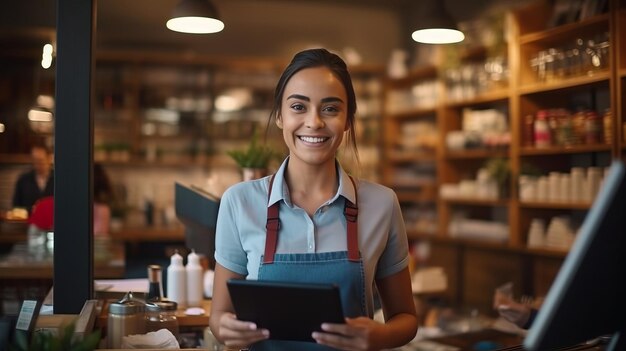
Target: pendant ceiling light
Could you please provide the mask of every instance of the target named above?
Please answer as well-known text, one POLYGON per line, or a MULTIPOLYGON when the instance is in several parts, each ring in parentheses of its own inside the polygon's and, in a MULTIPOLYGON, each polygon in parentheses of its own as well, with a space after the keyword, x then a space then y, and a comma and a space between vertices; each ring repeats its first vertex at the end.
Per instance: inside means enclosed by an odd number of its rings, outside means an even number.
POLYGON ((420 12, 420 19, 416 28, 412 35, 413 40, 420 43, 435 44, 442 44, 455 43, 463 41, 465 37, 463 33, 458 29, 456 23, 446 9, 445 4, 443 0, 430 0, 422 2, 423 9, 420 12))
POLYGON ((214 33, 219 32, 224 29, 224 23, 220 20, 216 9, 210 0, 181 0, 176 6, 173 11, 172 16, 166 23, 167 28, 173 31, 185 33, 202 34, 214 33))

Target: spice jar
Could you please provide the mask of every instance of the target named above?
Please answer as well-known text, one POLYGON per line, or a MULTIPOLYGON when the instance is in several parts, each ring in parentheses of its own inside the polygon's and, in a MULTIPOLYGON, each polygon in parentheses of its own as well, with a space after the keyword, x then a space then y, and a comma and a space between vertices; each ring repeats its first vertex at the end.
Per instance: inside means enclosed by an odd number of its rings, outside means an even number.
POLYGON ((176 315, 177 307, 177 303, 173 301, 162 300, 160 301, 152 302, 146 304, 145 322, 146 332, 157 331, 161 329, 168 329, 178 340, 179 334, 179 323, 176 315))
POLYGON ((586 134, 586 144, 596 144, 601 143, 602 139, 602 122, 597 112, 593 111, 588 111, 586 114, 585 126, 586 134))
POLYGON ((144 311, 145 304, 135 299, 130 291, 121 300, 114 302, 109 305, 109 310, 107 322, 107 344, 109 348, 120 348, 123 336, 138 334, 142 334, 145 332, 144 311))
POLYGON ((537 117, 534 122, 534 135, 535 147, 540 148, 545 148, 551 146, 551 136, 550 129, 547 118, 547 114, 548 114, 546 110, 541 110, 537 112, 537 117))

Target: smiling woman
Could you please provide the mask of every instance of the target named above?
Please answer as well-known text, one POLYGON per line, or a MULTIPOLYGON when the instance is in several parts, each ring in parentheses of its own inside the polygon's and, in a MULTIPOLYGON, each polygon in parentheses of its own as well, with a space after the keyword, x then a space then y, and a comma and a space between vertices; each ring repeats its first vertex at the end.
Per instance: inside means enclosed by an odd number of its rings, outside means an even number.
POLYGON ((228 346, 254 350, 285 349, 310 350, 347 349, 378 349, 398 347, 408 343, 416 334, 417 322, 408 269, 408 243, 400 207, 394 192, 387 187, 349 176, 336 159, 337 151, 347 133, 350 148, 356 153, 354 138, 356 99, 350 75, 344 62, 340 57, 324 49, 309 49, 296 54, 279 79, 275 92, 274 105, 268 124, 274 123, 281 129, 289 154, 275 174, 261 179, 235 184, 222 195, 216 230, 216 264, 210 326, 214 335, 228 346), (237 319, 227 287, 229 279, 239 279, 326 284, 333 284, 339 287, 345 323, 322 322, 310 336, 311 342, 282 340, 279 333, 258 327, 254 322, 237 319), (374 285, 380 297, 386 318, 384 324, 374 321, 374 285))

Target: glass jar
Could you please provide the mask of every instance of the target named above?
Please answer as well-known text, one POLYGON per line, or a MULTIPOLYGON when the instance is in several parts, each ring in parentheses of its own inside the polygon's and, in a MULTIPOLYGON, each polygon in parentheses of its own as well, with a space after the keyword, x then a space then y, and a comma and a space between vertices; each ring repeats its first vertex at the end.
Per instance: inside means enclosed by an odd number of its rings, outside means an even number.
POLYGON ((157 331, 161 329, 168 329, 178 340, 179 334, 179 323, 176 315, 177 307, 177 303, 173 301, 162 300, 160 301, 152 302, 146 304, 145 322, 146 332, 157 331))

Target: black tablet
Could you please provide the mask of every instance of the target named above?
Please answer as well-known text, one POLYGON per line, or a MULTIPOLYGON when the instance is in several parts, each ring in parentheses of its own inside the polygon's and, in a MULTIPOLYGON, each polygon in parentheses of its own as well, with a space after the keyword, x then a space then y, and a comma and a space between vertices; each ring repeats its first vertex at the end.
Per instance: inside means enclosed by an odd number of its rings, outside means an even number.
POLYGON ((237 280, 231 279, 227 283, 237 319, 255 322, 259 328, 264 328, 270 330, 270 339, 300 341, 314 341, 311 336, 313 331, 321 331, 321 323, 345 323, 338 286, 330 284, 320 284, 281 282, 253 280, 237 280))

